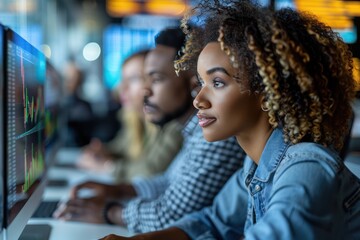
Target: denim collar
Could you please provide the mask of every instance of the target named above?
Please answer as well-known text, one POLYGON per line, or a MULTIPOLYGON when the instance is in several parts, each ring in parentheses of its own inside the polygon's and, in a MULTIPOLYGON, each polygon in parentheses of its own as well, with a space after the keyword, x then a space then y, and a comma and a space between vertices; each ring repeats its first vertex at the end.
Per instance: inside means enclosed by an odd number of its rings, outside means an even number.
POLYGON ((269 138, 262 153, 260 158, 259 165, 257 165, 249 158, 248 164, 245 164, 244 169, 246 175, 253 175, 252 179, 256 179, 264 182, 268 181, 271 175, 277 168, 282 160, 287 148, 291 145, 284 142, 282 130, 279 128, 275 128, 269 138))

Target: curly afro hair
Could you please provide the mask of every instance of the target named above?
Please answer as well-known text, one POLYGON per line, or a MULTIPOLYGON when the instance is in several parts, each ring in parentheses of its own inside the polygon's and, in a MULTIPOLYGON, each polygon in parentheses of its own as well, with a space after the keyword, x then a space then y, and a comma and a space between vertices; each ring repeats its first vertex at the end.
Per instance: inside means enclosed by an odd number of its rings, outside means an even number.
POLYGON ((347 46, 338 34, 332 31, 330 27, 318 21, 314 15, 289 9, 283 9, 276 11, 271 11, 248 1, 209 1, 205 0, 188 12, 182 20, 182 27, 187 36, 187 41, 181 58, 174 63, 177 71, 195 68, 198 56, 205 45, 210 42, 218 41, 234 67, 239 69, 238 74, 246 74, 247 78, 234 77, 238 79, 246 79, 246 84, 254 94, 261 94, 264 99, 263 106, 268 110, 269 122, 272 127, 282 127, 285 140, 294 144, 303 141, 309 141, 332 147, 340 151, 349 128, 352 112, 351 103, 355 95, 355 83, 352 73, 352 55, 347 46), (203 19, 203 23, 200 27, 188 29, 188 24, 191 18, 203 19))

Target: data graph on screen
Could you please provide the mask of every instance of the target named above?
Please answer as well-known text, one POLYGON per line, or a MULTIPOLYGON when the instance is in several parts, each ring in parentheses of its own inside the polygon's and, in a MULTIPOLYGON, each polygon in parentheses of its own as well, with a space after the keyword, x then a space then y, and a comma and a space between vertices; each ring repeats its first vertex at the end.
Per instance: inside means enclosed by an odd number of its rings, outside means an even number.
POLYGON ((42 93, 42 87, 38 87, 37 90, 36 99, 35 101, 34 96, 29 97, 28 89, 25 84, 25 75, 24 62, 23 51, 20 51, 20 65, 21 69, 22 89, 22 95, 24 111, 24 125, 26 129, 26 125, 30 119, 31 123, 37 122, 40 111, 41 110, 43 109, 42 98, 43 100, 42 93))
MULTIPOLYGON (((32 185, 43 172, 44 170, 44 159, 42 154, 41 151, 34 151, 34 145, 32 144, 31 150, 31 154, 29 163, 27 162, 29 161, 25 161, 25 167, 24 165, 25 171, 25 178, 24 183, 22 186, 22 192, 28 192, 28 191, 32 185), (28 167, 27 164, 28 164, 30 165, 28 167)), ((26 160, 29 158, 26 156, 27 152, 25 150, 25 158, 26 160)))
POLYGON ((15 40, 13 41, 7 40, 7 116, 7 128, 8 142, 7 146, 8 156, 8 183, 8 208, 10 217, 7 221, 11 221, 11 216, 16 214, 16 213, 31 195, 36 186, 43 175, 45 170, 44 151, 44 118, 45 114, 44 107, 44 97, 45 61, 37 51, 23 46, 15 40))

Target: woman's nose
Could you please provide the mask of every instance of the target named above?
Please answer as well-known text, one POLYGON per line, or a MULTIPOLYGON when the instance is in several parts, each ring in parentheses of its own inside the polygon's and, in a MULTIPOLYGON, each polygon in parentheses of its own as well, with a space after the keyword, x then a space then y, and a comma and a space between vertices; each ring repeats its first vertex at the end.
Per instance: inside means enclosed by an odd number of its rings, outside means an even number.
POLYGON ((193 103, 194 107, 200 110, 203 109, 207 109, 211 107, 211 103, 202 97, 201 93, 200 91, 193 101, 193 103))

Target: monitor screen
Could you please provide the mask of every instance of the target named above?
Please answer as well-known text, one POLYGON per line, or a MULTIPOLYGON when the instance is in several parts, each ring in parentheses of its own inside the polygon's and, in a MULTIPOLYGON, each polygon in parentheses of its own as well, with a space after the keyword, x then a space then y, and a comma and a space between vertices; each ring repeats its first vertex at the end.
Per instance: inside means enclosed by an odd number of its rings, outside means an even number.
POLYGON ((4 93, 5 101, 4 113, 5 127, 4 137, 5 149, 5 163, 4 167, 5 183, 5 221, 4 225, 6 233, 7 239, 18 239, 19 235, 39 203, 46 183, 45 178, 45 132, 44 127, 45 123, 44 84, 46 76, 46 60, 43 54, 10 29, 7 29, 4 37, 5 73, 4 79, 5 85, 4 93))

